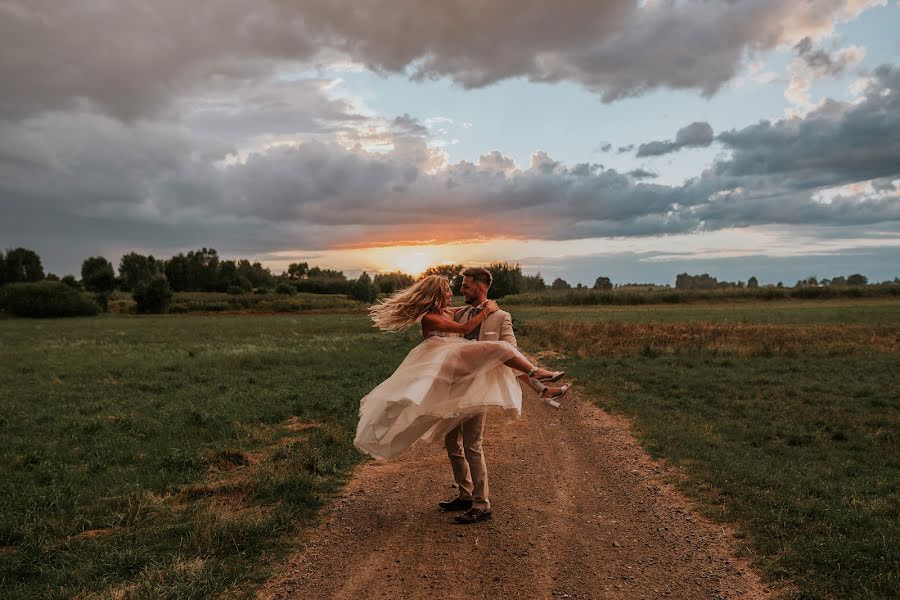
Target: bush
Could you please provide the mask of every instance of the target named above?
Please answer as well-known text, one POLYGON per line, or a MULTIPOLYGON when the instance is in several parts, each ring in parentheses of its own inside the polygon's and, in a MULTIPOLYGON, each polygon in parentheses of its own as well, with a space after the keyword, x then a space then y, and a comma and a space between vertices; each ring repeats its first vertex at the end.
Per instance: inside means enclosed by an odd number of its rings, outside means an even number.
POLYGON ((62 283, 74 289, 79 290, 83 289, 82 284, 72 275, 66 275, 61 279, 61 283, 62 283))
POLYGON ((142 313, 162 313, 166 312, 173 296, 172 291, 167 279, 164 275, 158 275, 147 282, 142 282, 138 283, 134 290, 133 297, 136 303, 137 312, 142 313))
POLYGON ((283 282, 276 286, 275 292, 279 294, 284 294, 291 295, 295 294, 297 290, 293 285, 283 282))
POLYGON ((69 286, 59 282, 42 281, 33 283, 15 283, 5 286, 5 298, 2 302, 9 313, 22 317, 43 318, 83 316, 94 316, 100 313, 100 307, 94 302, 69 286))
POLYGON ((268 289, 264 287, 259 287, 261 288, 257 288, 252 292, 255 294, 261 295, 268 294, 269 290, 268 289))
POLYGON ((241 287, 236 285, 231 285, 226 288, 226 293, 233 295, 238 295, 243 294, 245 290, 241 287))

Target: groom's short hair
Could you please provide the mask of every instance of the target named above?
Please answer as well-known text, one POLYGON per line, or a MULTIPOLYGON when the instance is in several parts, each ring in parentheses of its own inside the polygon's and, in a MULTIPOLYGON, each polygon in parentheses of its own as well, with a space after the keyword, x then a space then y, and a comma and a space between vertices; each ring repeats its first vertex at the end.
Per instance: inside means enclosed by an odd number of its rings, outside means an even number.
POLYGON ((483 283, 488 288, 490 288, 492 281, 492 275, 490 271, 484 268, 473 267, 465 269, 462 273, 462 277, 470 277, 475 281, 483 283))

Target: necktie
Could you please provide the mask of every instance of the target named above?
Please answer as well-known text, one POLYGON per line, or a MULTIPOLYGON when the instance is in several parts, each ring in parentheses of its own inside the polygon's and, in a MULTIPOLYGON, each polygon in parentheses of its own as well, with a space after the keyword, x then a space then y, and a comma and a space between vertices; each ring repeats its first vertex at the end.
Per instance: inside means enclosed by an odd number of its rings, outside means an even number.
MULTIPOLYGON (((479 324, 476 328, 471 331, 463 336, 467 339, 473 340, 477 340, 479 336, 481 324, 479 324)), ((480 306, 472 308, 469 312, 468 321, 474 318, 481 312, 482 308, 480 306)))

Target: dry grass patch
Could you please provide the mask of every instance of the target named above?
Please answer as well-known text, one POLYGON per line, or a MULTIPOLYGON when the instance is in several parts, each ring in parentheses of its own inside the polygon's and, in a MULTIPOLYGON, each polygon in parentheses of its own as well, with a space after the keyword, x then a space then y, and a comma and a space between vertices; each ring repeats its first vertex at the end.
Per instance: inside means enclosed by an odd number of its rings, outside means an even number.
POLYGON ((595 355, 713 351, 756 356, 782 355, 800 352, 819 355, 848 354, 871 351, 900 352, 900 327, 889 327, 751 324, 721 323, 602 322, 598 323, 563 321, 544 322, 527 321, 523 328, 529 340, 539 345, 583 357, 595 355))

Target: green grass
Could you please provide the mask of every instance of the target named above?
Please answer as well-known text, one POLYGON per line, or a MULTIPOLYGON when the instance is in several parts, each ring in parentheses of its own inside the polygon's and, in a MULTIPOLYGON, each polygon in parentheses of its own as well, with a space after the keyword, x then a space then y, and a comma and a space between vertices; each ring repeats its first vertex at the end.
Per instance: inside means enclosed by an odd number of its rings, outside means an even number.
MULTIPOLYGON (((341 314, 205 316, 191 315, 141 316, 119 315, 57 320, 0 319, 0 598, 138 597, 249 597, 286 552, 294 528, 308 523, 361 457, 352 447, 359 399, 394 370, 418 337, 374 332, 365 314, 341 314)), ((568 336, 562 349, 570 356, 547 361, 566 368, 577 380, 580 391, 607 409, 631 416, 646 448, 684 469, 683 485, 709 514, 733 523, 745 534, 746 548, 774 582, 789 582, 796 598, 885 598, 900 594, 898 555, 900 352, 872 352, 858 331, 876 327, 881 345, 900 323, 900 302, 862 299, 625 307, 511 307, 525 349, 552 348, 557 331, 568 336), (844 346, 828 352, 829 339, 796 336, 816 344, 816 349, 743 354, 666 338, 666 345, 609 344, 610 351, 578 356, 579 330, 567 322, 668 323, 651 331, 679 334, 679 322, 774 324, 805 331, 849 324, 844 346)), ((748 343, 746 327, 738 327, 728 343, 748 343)))
POLYGON ((900 301, 893 299, 868 299, 848 300, 833 300, 752 302, 737 303, 625 306, 592 306, 578 307, 510 306, 506 307, 517 322, 523 320, 610 321, 641 322, 651 321, 666 322, 691 322, 783 324, 856 324, 873 325, 900 324, 900 301))
MULTIPOLYGON (((622 321, 689 320, 700 315, 691 307, 673 307, 672 311, 634 309, 609 313, 590 309, 552 313, 538 309, 514 310, 515 318, 543 324, 536 339, 523 336, 520 342, 530 349, 559 349, 567 354, 547 361, 554 368, 565 368, 576 382, 581 395, 606 409, 630 417, 645 449, 680 467, 686 477, 678 482, 710 516, 734 523, 745 536, 745 549, 776 585, 785 583, 784 596, 795 598, 873 599, 900 598, 900 352, 871 352, 863 346, 832 352, 792 351, 770 356, 682 347, 657 352, 621 344, 622 351, 576 356, 577 339, 552 338, 546 330, 546 319, 595 320, 612 317, 622 321)), ((862 303, 856 306, 785 306, 772 316, 770 306, 731 306, 713 313, 720 322, 738 318, 764 323, 836 323, 840 317, 857 325, 897 328, 897 306, 862 303)), ((576 331, 561 322, 559 332, 576 331)))
POLYGON ((408 337, 376 333, 362 315, 136 317, 108 315, 102 317, 45 321, 6 319, 0 325, 0 598, 68 598, 80 593, 126 591, 133 597, 201 597, 249 594, 284 547, 287 532, 309 520, 361 456, 352 448, 359 399, 390 374, 414 342, 408 337), (292 429, 290 417, 319 426, 292 429))

